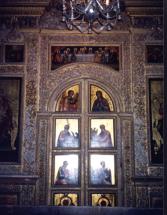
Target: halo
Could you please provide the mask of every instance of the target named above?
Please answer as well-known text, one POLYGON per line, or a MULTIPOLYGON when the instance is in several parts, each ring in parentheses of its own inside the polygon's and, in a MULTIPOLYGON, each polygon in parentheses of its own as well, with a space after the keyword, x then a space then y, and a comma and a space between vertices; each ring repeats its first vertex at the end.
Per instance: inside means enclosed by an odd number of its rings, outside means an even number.
POLYGON ((60 202, 61 206, 70 206, 72 202, 71 198, 66 196, 66 197, 61 198, 60 202))
POLYGON ((109 199, 105 197, 101 197, 100 199, 99 197, 98 204, 98 205, 103 206, 108 206, 110 204, 109 199), (105 205, 103 205, 104 203, 105 201, 105 205))

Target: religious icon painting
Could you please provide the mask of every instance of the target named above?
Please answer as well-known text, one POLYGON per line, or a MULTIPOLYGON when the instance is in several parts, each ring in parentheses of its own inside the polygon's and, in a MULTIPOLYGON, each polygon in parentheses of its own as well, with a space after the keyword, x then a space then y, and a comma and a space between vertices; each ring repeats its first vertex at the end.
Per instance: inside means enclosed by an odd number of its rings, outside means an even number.
POLYGON ((90 110, 93 112, 98 112, 96 113, 103 112, 109 112, 114 111, 114 105, 112 100, 108 94, 107 92, 106 92, 102 89, 94 85, 91 85, 90 90, 90 110))
POLYGON ((163 45, 157 45, 153 44, 155 45, 146 45, 146 63, 151 64, 162 64, 163 62, 163 45))
POLYGON ((111 148, 115 146, 114 135, 114 119, 108 118, 100 118, 98 119, 91 119, 90 122, 91 126, 90 127, 90 147, 93 148, 98 148, 102 149, 103 148, 111 148))
POLYGON ((78 155, 76 154, 56 154, 54 157, 54 177, 53 175, 54 181, 54 185, 57 186, 67 186, 71 185, 75 186, 79 184, 79 162, 78 155))
POLYGON ((150 118, 150 129, 151 155, 151 163, 154 164, 162 164, 163 162, 163 149, 164 141, 163 134, 164 110, 164 101, 163 84, 163 80, 161 79, 150 79, 149 82, 149 98, 150 118))
POLYGON ((120 57, 120 53, 119 46, 51 46, 51 70, 54 70, 64 65, 66 65, 72 63, 80 62, 95 63, 104 65, 115 70, 119 71, 120 57))
POLYGON ((79 121, 78 119, 64 118, 58 118, 54 120, 55 124, 55 126, 54 124, 55 130, 54 147, 61 148, 61 149, 66 148, 78 148, 80 144, 79 125, 78 126, 79 121))
POLYGON ((112 193, 113 194, 109 193, 92 193, 91 196, 91 205, 94 206, 109 207, 115 207, 116 205, 116 196, 114 192, 114 194, 112 193))
POLYGON ((78 112, 80 108, 79 90, 79 85, 75 85, 63 91, 59 98, 57 103, 56 106, 56 111, 63 112, 78 112))
POLYGON ((91 154, 90 157, 89 176, 90 180, 90 184, 93 185, 108 186, 115 185, 116 181, 115 174, 115 157, 114 155, 102 154, 91 154))
POLYGON ((20 142, 21 136, 20 129, 21 121, 20 123, 21 107, 21 88, 22 82, 21 78, 9 77, 1 77, 0 80, 0 162, 19 162, 20 142))
POLYGON ((56 206, 78 206, 78 194, 76 193, 54 193, 53 196, 53 205, 56 206))
POLYGON ((5 63, 23 63, 24 61, 24 45, 5 45, 5 63))

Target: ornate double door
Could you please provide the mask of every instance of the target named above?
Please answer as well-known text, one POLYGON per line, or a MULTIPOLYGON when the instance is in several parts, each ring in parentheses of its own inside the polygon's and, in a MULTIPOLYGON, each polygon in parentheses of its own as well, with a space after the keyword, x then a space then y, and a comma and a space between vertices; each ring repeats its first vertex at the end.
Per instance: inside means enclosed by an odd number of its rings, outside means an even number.
POLYGON ((119 119, 114 99, 111 95, 110 90, 104 85, 98 82, 87 79, 82 79, 81 81, 73 82, 71 86, 66 87, 57 97, 55 103, 55 111, 52 115, 51 138, 52 145, 50 154, 51 160, 50 176, 51 178, 50 189, 49 189, 52 205, 81 205, 104 206, 109 206, 113 207, 119 205, 120 200, 121 174, 120 168, 121 152, 121 147, 117 137, 120 130, 119 119))

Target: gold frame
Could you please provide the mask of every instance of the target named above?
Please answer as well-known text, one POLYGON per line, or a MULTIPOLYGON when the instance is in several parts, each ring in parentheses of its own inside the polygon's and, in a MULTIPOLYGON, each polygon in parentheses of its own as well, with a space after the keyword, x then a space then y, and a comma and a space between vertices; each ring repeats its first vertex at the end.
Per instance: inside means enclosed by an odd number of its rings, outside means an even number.
POLYGON ((66 116, 68 117, 54 117, 53 120, 53 130, 54 130, 52 139, 53 141, 52 140, 52 145, 53 149, 61 150, 70 149, 80 149, 81 145, 81 134, 80 125, 81 127, 80 117, 76 117, 76 116, 72 118, 73 117, 66 116), (78 122, 78 138, 79 136, 78 141, 78 146, 76 147, 60 147, 56 146, 55 142, 57 130, 56 132, 56 120, 62 120, 60 119, 65 120, 77 120, 78 122))
MULTIPOLYGON (((52 171, 51 180, 52 188, 63 187, 80 187, 81 182, 79 181, 81 180, 80 173, 80 165, 81 167, 79 156, 80 158, 79 154, 81 153, 71 152, 70 153, 64 152, 62 153, 54 152, 52 158, 52 168, 54 168, 54 171, 52 171), (55 157, 58 156, 69 156, 67 155, 71 156, 69 155, 75 155, 73 156, 77 155, 78 160, 78 164, 77 168, 78 166, 77 174, 78 172, 77 179, 78 183, 74 183, 58 184, 57 185, 53 182, 57 179, 55 177, 56 171, 55 173, 56 168, 55 157)), ((68 163, 69 161, 69 159, 65 159, 67 160, 68 163)), ((58 171, 60 167, 61 166, 59 166, 58 171)))

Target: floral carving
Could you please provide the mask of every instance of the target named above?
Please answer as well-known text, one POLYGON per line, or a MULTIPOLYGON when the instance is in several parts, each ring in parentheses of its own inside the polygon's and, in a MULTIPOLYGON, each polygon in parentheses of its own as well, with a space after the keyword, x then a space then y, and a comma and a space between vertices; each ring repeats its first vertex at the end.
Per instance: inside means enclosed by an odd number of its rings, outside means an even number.
POLYGON ((38 198, 37 200, 39 203, 44 205, 46 201, 46 187, 45 187, 47 183, 46 179, 46 174, 48 166, 47 159, 47 151, 48 146, 47 142, 48 126, 48 119, 40 119, 39 117, 38 126, 39 130, 38 141, 38 160, 37 158, 38 164, 38 170, 39 180, 37 192, 38 194, 38 198))
POLYGON ((136 207, 142 208, 146 208, 149 207, 149 196, 147 187, 142 187, 138 186, 140 187, 136 187, 136 207))
POLYGON ((36 121, 37 101, 38 75, 38 63, 39 49, 38 36, 34 34, 27 34, 25 38, 26 38, 27 46, 27 69, 25 89, 26 95, 25 119, 24 130, 24 146, 23 150, 24 164, 24 171, 31 174, 36 172, 36 129, 35 131, 36 125, 36 121))
POLYGON ((122 136, 122 143, 124 148, 123 149, 123 161, 122 161, 124 164, 124 177, 125 185, 124 183, 125 189, 125 205, 129 207, 135 206, 134 205, 134 193, 132 183, 132 177, 134 173, 133 171, 134 167, 133 160, 133 153, 132 155, 133 148, 131 136, 132 130, 132 122, 130 118, 128 119, 122 119, 122 129, 123 127, 122 136))

